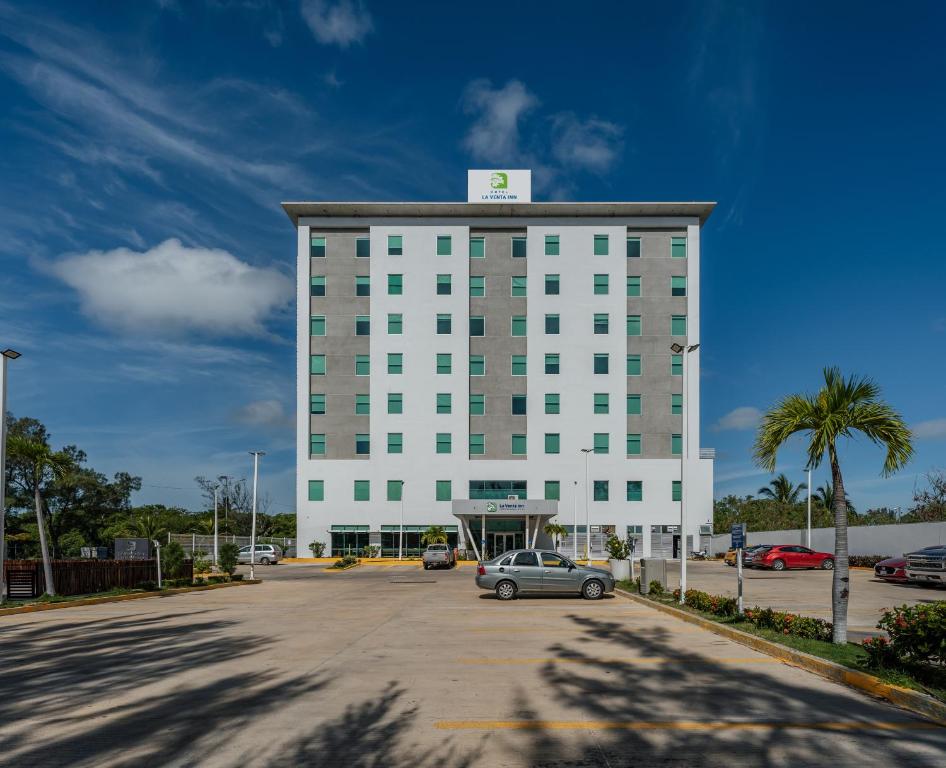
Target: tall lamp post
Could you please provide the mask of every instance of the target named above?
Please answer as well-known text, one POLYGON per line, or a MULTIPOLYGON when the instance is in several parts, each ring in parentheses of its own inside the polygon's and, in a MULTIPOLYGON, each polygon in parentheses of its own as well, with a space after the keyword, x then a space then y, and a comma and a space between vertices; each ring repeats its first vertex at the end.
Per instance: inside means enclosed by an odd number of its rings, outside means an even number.
POLYGON ((216 571, 218 564, 218 496, 219 484, 214 484, 214 505, 213 528, 213 564, 216 571))
POLYGON ((589 496, 588 461, 589 454, 593 452, 594 448, 583 448, 579 451, 585 455, 585 496, 586 518, 586 536, 585 557, 586 561, 590 563, 590 519, 589 496))
POLYGON ((574 480, 573 505, 574 520, 573 533, 573 559, 577 560, 578 556, 577 541, 578 522, 577 501, 577 492, 578 481, 574 480))
POLYGON ((400 482, 400 508, 399 531, 398 560, 402 560, 403 554, 404 515, 404 487, 405 483, 402 479, 400 482))
POLYGON ((689 494, 685 490, 685 469, 688 450, 688 403, 689 399, 687 369, 687 356, 699 348, 699 343, 693 345, 674 343, 671 347, 672 352, 681 356, 683 392, 681 400, 681 416, 682 420, 681 433, 680 495, 680 560, 681 566, 679 603, 684 604, 687 585, 687 537, 686 498, 689 494))
POLYGON ((5 571, 5 473, 6 437, 7 362, 20 358, 21 354, 12 349, 8 348, 0 352, 0 403, 0 606, 6 597, 5 571))
POLYGON ((253 488, 252 507, 251 530, 251 541, 250 580, 255 579, 255 556, 256 534, 257 496, 258 474, 258 467, 259 457, 266 454, 262 451, 254 451, 249 453, 254 456, 253 488))
POLYGON ((810 549, 811 547, 811 509, 812 499, 811 476, 812 468, 810 464, 806 467, 807 475, 807 516, 806 539, 806 547, 810 549))

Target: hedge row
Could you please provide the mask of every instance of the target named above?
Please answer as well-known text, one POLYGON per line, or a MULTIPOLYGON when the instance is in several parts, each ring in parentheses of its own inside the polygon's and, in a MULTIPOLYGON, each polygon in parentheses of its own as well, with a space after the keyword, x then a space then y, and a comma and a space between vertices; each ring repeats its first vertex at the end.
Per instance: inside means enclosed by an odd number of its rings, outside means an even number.
POLYGON ((878 563, 883 560, 889 559, 891 555, 849 555, 849 565, 853 567, 865 567, 872 568, 878 563))
POLYGON ((894 667, 910 664, 946 665, 946 600, 933 603, 910 606, 904 605, 885 612, 877 626, 887 632, 889 639, 881 637, 868 638, 862 643, 872 665, 894 667))

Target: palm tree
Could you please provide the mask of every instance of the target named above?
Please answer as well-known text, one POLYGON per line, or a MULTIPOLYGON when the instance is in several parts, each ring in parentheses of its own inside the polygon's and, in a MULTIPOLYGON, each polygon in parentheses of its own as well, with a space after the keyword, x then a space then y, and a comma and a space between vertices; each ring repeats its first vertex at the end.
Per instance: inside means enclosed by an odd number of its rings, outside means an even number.
POLYGON ((561 540, 567 538, 567 529, 561 524, 549 522, 543 528, 545 534, 553 538, 554 546, 557 551, 561 540))
POLYGON ((773 500, 786 503, 793 504, 798 502, 800 493, 808 488, 804 482, 795 486, 783 472, 775 478, 766 486, 759 489, 758 494, 773 500))
MULTIPOLYGON (((827 481, 815 491, 813 498, 816 502, 821 504, 824 508, 829 510, 833 509, 833 487, 830 481, 827 481)), ((845 500, 849 513, 857 515, 856 510, 848 495, 845 493, 845 500)))
POLYGON ((129 535, 145 538, 150 542, 163 538, 167 531, 166 517, 162 510, 149 507, 142 507, 128 520, 126 530, 129 535))
POLYGON ((837 438, 850 437, 854 431, 862 433, 872 442, 887 449, 881 475, 886 476, 905 466, 912 455, 911 433, 899 414, 879 399, 880 389, 871 379, 852 376, 845 379, 837 367, 824 369, 824 386, 814 395, 788 395, 764 416, 755 442, 754 457, 757 464, 774 472, 778 450, 794 433, 805 432, 808 438, 808 466, 818 467, 827 452, 834 491, 831 495, 835 525, 835 555, 832 592, 833 643, 842 644, 847 642, 847 613, 849 594, 847 523, 848 509, 837 448, 837 438))
POLYGON ((448 540, 447 534, 442 526, 432 525, 427 528, 421 537, 421 543, 426 545, 435 544, 446 544, 448 540))

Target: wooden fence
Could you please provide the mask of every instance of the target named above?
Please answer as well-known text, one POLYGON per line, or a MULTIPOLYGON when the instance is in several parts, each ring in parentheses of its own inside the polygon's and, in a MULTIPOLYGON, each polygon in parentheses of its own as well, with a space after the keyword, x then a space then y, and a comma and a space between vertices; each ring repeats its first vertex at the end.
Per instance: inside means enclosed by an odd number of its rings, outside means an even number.
MULTIPOLYGON (((156 560, 54 560, 51 564, 56 592, 61 595, 79 595, 125 588, 134 588, 147 581, 157 581, 156 560)), ((4 567, 8 596, 12 599, 37 597, 46 590, 42 560, 7 560, 4 567)), ((187 560, 181 570, 190 571, 191 563, 187 560)), ((191 575, 192 571, 179 573, 180 577, 185 578, 191 575)))

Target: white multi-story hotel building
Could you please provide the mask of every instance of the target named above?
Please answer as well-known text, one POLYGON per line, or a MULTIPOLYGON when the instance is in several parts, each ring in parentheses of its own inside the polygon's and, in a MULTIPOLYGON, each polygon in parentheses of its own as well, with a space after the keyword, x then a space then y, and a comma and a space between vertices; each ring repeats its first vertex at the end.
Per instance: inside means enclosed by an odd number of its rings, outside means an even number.
POLYGON ((402 528, 404 552, 417 551, 421 533, 430 525, 444 526, 458 547, 494 554, 533 542, 550 545, 539 524, 551 519, 570 530, 561 549, 583 553, 588 524, 592 553, 600 553, 608 533, 635 538, 637 555, 677 556, 683 495, 689 547, 712 518, 713 454, 700 448, 700 288, 700 229, 714 207, 712 203, 487 203, 284 203, 298 233, 297 515, 301 555, 310 541, 322 541, 333 555, 378 545, 385 555, 397 554, 402 528))

